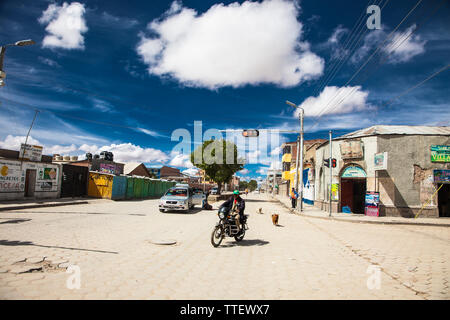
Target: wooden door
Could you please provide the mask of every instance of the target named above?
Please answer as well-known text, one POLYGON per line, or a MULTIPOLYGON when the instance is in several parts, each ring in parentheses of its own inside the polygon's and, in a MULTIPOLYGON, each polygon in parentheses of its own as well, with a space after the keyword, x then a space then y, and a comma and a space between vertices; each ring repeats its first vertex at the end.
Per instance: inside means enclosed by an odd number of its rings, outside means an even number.
POLYGON ((26 171, 25 190, 25 196, 28 197, 32 197, 34 196, 36 180, 36 170, 34 169, 27 169, 26 171))

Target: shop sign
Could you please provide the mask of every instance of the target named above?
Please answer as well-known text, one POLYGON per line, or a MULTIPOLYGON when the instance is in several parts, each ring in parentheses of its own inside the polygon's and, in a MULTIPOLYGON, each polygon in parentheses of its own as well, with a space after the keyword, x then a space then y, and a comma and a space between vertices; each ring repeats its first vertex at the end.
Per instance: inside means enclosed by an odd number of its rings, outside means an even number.
POLYGON ((444 162, 442 163, 450 162, 450 146, 444 145, 432 145, 431 148, 431 162, 444 162))
POLYGON ((343 178, 366 178, 366 174, 364 170, 362 168, 355 166, 348 166, 344 171, 341 176, 343 178))
POLYGON ((365 215, 368 216, 379 216, 379 192, 375 192, 367 191, 365 197, 365 215))
POLYGON ((30 145, 26 144, 26 145, 22 143, 21 146, 19 156, 20 159, 28 160, 33 161, 40 162, 42 157, 42 152, 43 148, 42 146, 30 145))
POLYGON ((378 153, 374 155, 374 170, 387 170, 388 153, 386 152, 382 152, 384 153, 378 153))
POLYGON ((112 174, 116 174, 117 170, 117 166, 113 164, 107 164, 101 163, 99 167, 99 172, 104 173, 112 174))
POLYGON ((24 190, 25 182, 24 171, 20 169, 20 164, 11 163, 7 162, 0 162, 0 193, 5 192, 23 192, 24 190))
POLYGON ((57 191, 58 183, 57 178, 58 180, 58 168, 52 167, 44 167, 38 169, 38 173, 36 183, 36 191, 57 191))
POLYGON ((433 171, 433 177, 434 183, 450 183, 450 170, 440 169, 436 169, 434 170, 433 171))

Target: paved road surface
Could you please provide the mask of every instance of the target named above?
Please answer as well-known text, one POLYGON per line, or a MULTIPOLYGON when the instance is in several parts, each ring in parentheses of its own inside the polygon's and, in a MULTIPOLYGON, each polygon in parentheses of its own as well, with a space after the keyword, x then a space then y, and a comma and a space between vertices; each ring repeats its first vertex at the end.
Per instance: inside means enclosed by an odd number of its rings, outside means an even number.
POLYGON ((210 235, 217 218, 216 211, 194 210, 191 214, 163 213, 158 212, 158 200, 130 201, 117 202, 106 200, 84 205, 0 212, 0 298, 5 299, 326 299, 449 299, 450 228, 441 227, 395 226, 350 223, 303 217, 292 214, 263 195, 248 195, 246 213, 250 214, 248 231, 244 242, 238 243, 228 237, 218 249, 210 245, 210 235), (177 240, 177 245, 168 246, 154 245, 152 240, 177 240), (272 226, 270 215, 275 212, 280 214, 280 227, 272 226), (80 280, 80 289, 76 289, 76 278, 80 280), (257 208, 262 208, 263 214, 256 214, 257 208))

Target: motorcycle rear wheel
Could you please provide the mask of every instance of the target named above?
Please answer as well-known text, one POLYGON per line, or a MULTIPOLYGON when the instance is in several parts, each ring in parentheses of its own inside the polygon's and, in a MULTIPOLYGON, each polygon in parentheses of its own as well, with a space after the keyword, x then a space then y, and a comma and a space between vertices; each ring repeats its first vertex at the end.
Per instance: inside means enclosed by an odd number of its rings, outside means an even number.
POLYGON ((240 232, 240 233, 235 236, 234 237, 237 242, 242 241, 245 235, 245 226, 242 226, 242 228, 240 232))
POLYGON ((211 243, 214 247, 218 247, 221 243, 224 237, 224 235, 220 226, 216 226, 213 231, 211 237, 211 243))

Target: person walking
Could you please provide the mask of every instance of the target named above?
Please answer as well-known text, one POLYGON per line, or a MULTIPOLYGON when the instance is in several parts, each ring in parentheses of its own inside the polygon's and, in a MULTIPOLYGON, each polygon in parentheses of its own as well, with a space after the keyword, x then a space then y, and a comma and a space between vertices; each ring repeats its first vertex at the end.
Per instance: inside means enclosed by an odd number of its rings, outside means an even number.
POLYGON ((296 208, 298 195, 297 190, 296 192, 295 188, 292 188, 290 195, 290 197, 293 210, 294 209, 296 208))

